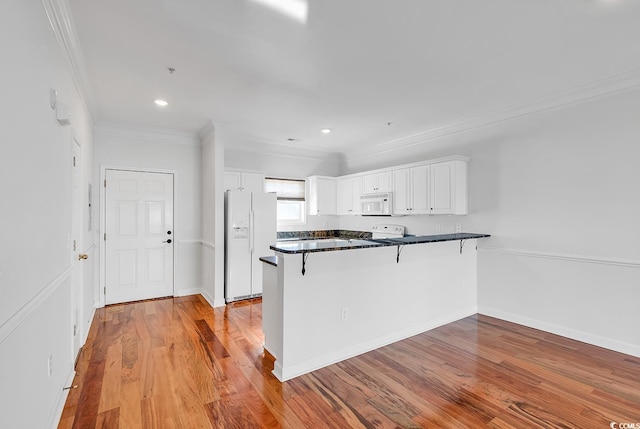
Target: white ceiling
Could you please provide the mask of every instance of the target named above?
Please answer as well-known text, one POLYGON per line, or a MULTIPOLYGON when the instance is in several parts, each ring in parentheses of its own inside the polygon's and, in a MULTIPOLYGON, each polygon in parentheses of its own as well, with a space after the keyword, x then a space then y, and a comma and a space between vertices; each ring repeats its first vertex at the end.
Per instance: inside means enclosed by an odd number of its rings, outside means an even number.
POLYGON ((640 1, 625 0, 309 0, 307 23, 300 23, 251 0, 68 0, 86 64, 93 121, 197 133, 211 120, 227 146, 275 144, 326 152, 345 152, 432 130, 510 105, 515 105, 640 68, 640 1), (152 103, 158 97, 168 100, 169 106, 161 109, 152 103), (319 133, 325 126, 334 130, 329 136, 319 133), (166 67, 175 67, 174 75, 166 67))

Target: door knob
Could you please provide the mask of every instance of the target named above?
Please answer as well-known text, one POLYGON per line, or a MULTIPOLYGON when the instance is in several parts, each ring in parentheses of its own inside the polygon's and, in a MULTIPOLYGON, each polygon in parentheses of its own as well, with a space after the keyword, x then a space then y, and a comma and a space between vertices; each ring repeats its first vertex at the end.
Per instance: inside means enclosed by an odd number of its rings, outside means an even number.
POLYGON ((84 260, 89 258, 88 254, 79 254, 78 256, 78 260, 84 260))
POLYGON ((162 242, 165 243, 170 243, 173 241, 170 239, 167 240, 162 242))

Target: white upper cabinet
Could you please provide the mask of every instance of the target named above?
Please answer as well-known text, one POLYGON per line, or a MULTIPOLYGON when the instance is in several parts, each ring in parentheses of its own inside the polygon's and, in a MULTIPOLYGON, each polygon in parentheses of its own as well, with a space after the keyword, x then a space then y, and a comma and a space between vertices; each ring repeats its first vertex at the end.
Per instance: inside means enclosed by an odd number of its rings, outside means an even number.
POLYGON ((264 174, 233 171, 225 171, 224 176, 224 186, 225 190, 244 190, 252 192, 264 192, 264 184, 265 178, 264 174))
POLYGON ((309 208, 309 215, 333 215, 337 214, 337 179, 332 177, 316 176, 312 176, 307 179, 309 208))
POLYGON ((363 181, 361 176, 349 177, 339 178, 337 181, 337 214, 343 215, 354 214, 359 214, 360 210, 360 197, 362 194, 362 183, 363 181))
POLYGON ((430 213, 430 198, 429 200, 430 192, 430 175, 431 167, 427 165, 411 168, 411 199, 412 203, 411 208, 411 214, 426 214, 430 213))
POLYGON ((410 168, 406 168, 393 171, 393 181, 394 185, 393 192, 393 214, 400 215, 406 215, 410 214, 411 208, 411 181, 410 168))
POLYGON ((397 215, 417 215, 422 214, 445 215, 463 215, 468 213, 467 202, 467 157, 459 156, 450 157, 407 164, 386 171, 365 172, 337 178, 322 176, 313 176, 308 179, 309 214, 337 214, 341 215, 360 214, 360 197, 365 194, 393 192, 392 214, 397 215))
POLYGON ((362 176, 363 182, 363 194, 375 193, 384 192, 388 192, 392 191, 393 185, 393 171, 385 171, 376 173, 366 174, 362 176))
POLYGON ((431 164, 430 181, 430 214, 453 214, 460 215, 468 213, 467 204, 467 163, 463 161, 455 160, 431 164))
POLYGON ((393 207, 393 214, 398 215, 427 214, 467 214, 467 162, 455 160, 397 169, 393 171, 394 196, 393 207))
POLYGON ((393 194, 394 202, 393 213, 397 215, 422 214, 429 214, 431 210, 429 202, 429 193, 430 167, 427 165, 415 167, 399 169, 393 171, 393 194))

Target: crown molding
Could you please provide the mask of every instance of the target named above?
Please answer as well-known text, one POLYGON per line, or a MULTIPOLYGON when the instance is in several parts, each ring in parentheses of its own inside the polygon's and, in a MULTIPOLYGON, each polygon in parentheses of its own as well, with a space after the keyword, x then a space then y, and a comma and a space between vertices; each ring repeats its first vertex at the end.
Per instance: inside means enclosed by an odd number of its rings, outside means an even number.
POLYGON ((41 0, 44 9, 65 61, 70 70, 71 77, 87 115, 90 125, 93 126, 93 121, 92 114, 93 108, 91 96, 89 89, 85 62, 75 28, 68 5, 67 0, 41 0))
POLYGON ((197 134, 151 127, 144 127, 106 122, 101 122, 95 125, 94 130, 95 134, 106 135, 127 138, 132 138, 153 141, 159 143, 164 143, 181 144, 195 146, 201 146, 201 141, 197 134))
POLYGON ((216 135, 216 130, 213 122, 209 121, 199 130, 198 134, 201 144, 204 144, 208 142, 213 141, 216 135))
POLYGON ((346 162, 374 157, 386 153, 419 145, 451 135, 549 110, 588 101, 597 98, 634 89, 640 87, 640 68, 621 73, 615 74, 570 88, 531 99, 525 101, 504 106, 417 133, 400 138, 380 143, 368 149, 358 149, 344 153, 346 162))
POLYGON ((269 155, 294 159, 300 159, 318 161, 324 160, 331 156, 340 156, 340 154, 335 152, 328 152, 318 151, 286 145, 255 141, 242 144, 243 145, 233 145, 225 144, 225 150, 230 151, 254 154, 256 153, 264 155, 269 155))

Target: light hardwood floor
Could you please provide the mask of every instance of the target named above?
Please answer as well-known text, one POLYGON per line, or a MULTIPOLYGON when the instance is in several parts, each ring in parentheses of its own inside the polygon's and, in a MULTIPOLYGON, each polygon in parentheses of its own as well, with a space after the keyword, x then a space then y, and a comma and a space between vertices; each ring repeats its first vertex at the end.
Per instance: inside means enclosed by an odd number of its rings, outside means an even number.
POLYGON ((243 302, 213 310, 200 295, 109 306, 98 310, 79 360, 75 382, 79 387, 70 392, 58 428, 441 428, 609 428, 611 423, 640 422, 640 359, 484 316, 473 316, 280 384, 271 373, 274 360, 262 350, 261 300, 243 302))

